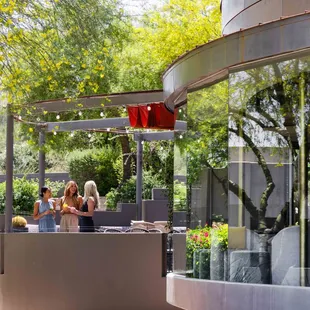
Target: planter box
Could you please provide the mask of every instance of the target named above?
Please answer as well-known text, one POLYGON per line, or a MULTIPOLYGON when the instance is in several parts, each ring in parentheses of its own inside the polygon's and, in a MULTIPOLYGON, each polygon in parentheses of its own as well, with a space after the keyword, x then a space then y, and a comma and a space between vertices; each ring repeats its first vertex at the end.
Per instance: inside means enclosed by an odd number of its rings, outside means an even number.
POLYGON ((29 230, 29 228, 27 227, 13 227, 13 232, 16 233, 27 233, 29 230))
POLYGON ((211 250, 209 249, 203 249, 205 250, 201 250, 199 256, 199 278, 202 279, 210 279, 210 266, 211 254, 211 250))

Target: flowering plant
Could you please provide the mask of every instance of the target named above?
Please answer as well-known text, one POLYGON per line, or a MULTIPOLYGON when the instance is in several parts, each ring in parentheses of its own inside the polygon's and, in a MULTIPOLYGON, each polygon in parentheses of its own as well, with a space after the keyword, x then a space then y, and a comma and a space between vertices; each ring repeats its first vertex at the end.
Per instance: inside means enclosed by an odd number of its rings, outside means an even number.
POLYGON ((220 247, 224 250, 226 250, 228 246, 228 224, 219 223, 213 222, 212 225, 212 244, 216 246, 222 246, 220 247))
POLYGON ((210 249, 211 245, 211 227, 206 224, 204 227, 199 226, 195 229, 188 229, 186 235, 186 254, 188 262, 192 261, 193 254, 196 250, 201 249, 210 249))
POLYGON ((192 260, 193 254, 196 250, 206 249, 210 249, 212 243, 212 246, 221 246, 222 249, 225 250, 227 249, 228 241, 228 224, 224 224, 221 222, 213 222, 211 227, 207 224, 203 227, 199 226, 194 229, 188 229, 186 235, 186 251, 188 260, 192 260))

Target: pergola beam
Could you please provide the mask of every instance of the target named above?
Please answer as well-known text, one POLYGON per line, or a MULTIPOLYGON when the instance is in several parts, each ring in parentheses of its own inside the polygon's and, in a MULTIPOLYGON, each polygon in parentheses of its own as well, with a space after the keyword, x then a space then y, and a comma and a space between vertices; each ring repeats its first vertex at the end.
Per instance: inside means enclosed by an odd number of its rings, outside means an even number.
MULTIPOLYGON (((130 123, 128 117, 120 118, 109 118, 101 119, 81 120, 72 121, 56 122, 50 122, 46 123, 47 127, 45 132, 51 132, 55 131, 60 132, 65 132, 77 130, 91 130, 100 129, 115 128, 119 128, 130 127, 130 123)), ((180 131, 186 131, 187 123, 184 121, 176 121, 175 130, 180 131)), ((157 133, 156 131, 152 133, 157 133)), ((145 134, 147 133, 142 133, 145 134)))
POLYGON ((161 131, 163 132, 157 131, 159 132, 154 132, 140 133, 134 134, 134 140, 137 141, 141 140, 142 141, 159 141, 174 140, 174 131, 161 131))
POLYGON ((90 109, 118 106, 123 106, 140 104, 144 104, 163 101, 163 90, 154 90, 150 91, 130 92, 126 93, 106 94, 80 97, 73 101, 68 102, 67 99, 52 100, 36 102, 31 105, 34 107, 41 113, 42 111, 53 112, 62 112, 75 110, 90 109))
POLYGON ((51 122, 47 123, 47 127, 46 131, 49 132, 57 131, 58 132, 80 130, 104 129, 109 128, 114 128, 129 127, 130 125, 129 120, 126 116, 126 118, 120 118, 122 117, 118 118, 95 119, 87 120, 67 121, 63 122, 51 122))

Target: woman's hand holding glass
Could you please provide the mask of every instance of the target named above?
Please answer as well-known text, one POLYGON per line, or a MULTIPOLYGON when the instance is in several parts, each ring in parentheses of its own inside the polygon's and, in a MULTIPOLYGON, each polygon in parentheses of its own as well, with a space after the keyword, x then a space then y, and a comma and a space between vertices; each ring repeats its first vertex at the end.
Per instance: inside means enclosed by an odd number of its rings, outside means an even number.
POLYGON ((70 211, 70 213, 74 214, 78 214, 78 209, 77 211, 75 207, 68 207, 70 211))

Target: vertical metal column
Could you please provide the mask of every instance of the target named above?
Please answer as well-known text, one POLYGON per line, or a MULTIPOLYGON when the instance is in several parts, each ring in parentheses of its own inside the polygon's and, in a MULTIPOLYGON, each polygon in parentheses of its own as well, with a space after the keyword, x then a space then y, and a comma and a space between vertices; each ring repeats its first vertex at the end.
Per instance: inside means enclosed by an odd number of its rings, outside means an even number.
POLYGON ((289 171, 288 186, 288 200, 289 206, 288 215, 288 224, 289 226, 294 225, 295 214, 294 205, 294 164, 296 164, 292 161, 294 161, 292 153, 293 152, 292 149, 289 153, 289 163, 288 167, 289 171))
POLYGON ((45 134, 44 130, 41 129, 39 133, 39 193, 42 186, 44 186, 45 182, 45 152, 44 148, 45 142, 45 134))
MULTIPOLYGON (((238 156, 238 184, 239 188, 238 193, 238 220, 237 218, 238 223, 238 227, 242 227, 244 224, 244 211, 243 200, 242 198, 243 194, 242 190, 244 189, 245 191, 244 182, 244 151, 243 147, 239 147, 238 156)), ((243 138, 243 123, 241 119, 240 123, 239 134, 240 138, 243 138)))
POLYGON ((142 172, 143 152, 143 146, 141 138, 141 135, 137 135, 137 145, 136 172, 136 194, 137 214, 137 220, 141 220, 142 218, 142 179, 143 175, 142 172))
POLYGON ((299 158, 299 211, 300 215, 299 219, 300 223, 300 286, 307 286, 308 284, 307 274, 308 262, 308 195, 308 137, 307 139, 308 131, 308 125, 305 120, 305 79, 302 73, 300 80, 300 127, 301 135, 300 139, 299 158))
POLYGON ((13 205, 13 156, 14 138, 13 134, 14 128, 14 121, 12 113, 11 114, 9 103, 7 109, 7 121, 6 144, 6 196, 5 219, 5 232, 8 233, 12 231, 12 225, 13 205))

